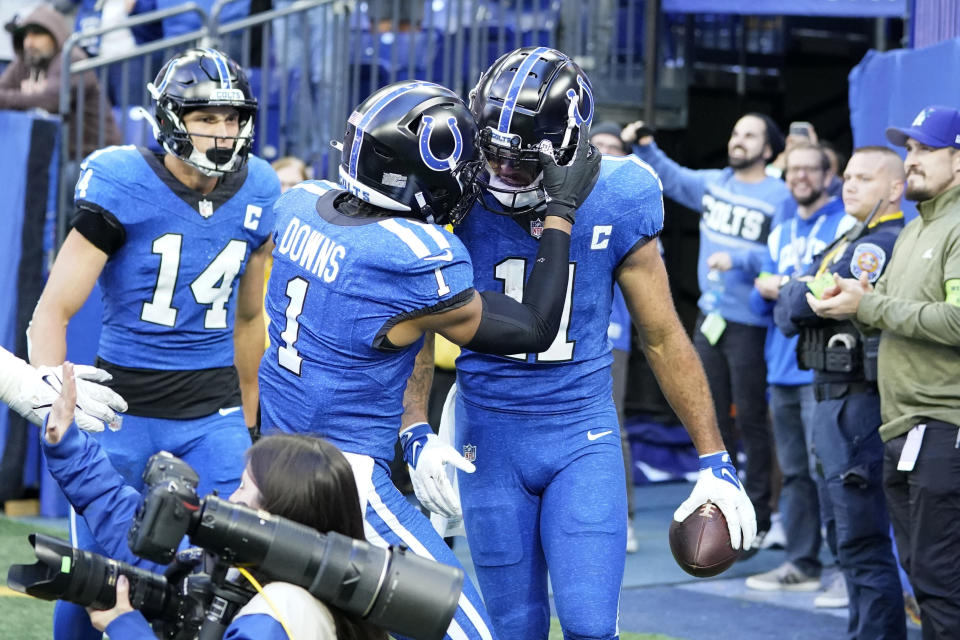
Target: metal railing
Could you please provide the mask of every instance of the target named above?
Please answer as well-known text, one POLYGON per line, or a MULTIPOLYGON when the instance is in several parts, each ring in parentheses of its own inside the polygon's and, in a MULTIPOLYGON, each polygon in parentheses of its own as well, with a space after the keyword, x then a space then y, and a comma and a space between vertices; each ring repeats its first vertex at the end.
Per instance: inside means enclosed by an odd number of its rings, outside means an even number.
MULTIPOLYGON (((521 46, 541 45, 559 48, 573 56, 590 76, 599 110, 639 116, 644 102, 644 77, 657 78, 661 67, 644 66, 644 27, 650 20, 644 0, 471 0, 274 0, 275 9, 220 24, 220 13, 232 0, 217 0, 208 15, 194 3, 135 16, 120 23, 72 34, 63 47, 60 113, 70 113, 70 104, 82 105, 85 98, 81 73, 96 73, 100 85, 98 139, 103 144, 106 114, 111 110, 108 91, 118 98, 113 106, 121 133, 130 142, 133 128, 141 141, 151 142, 141 123, 131 118, 131 106, 151 104, 145 86, 134 92, 131 68, 136 68, 144 84, 160 69, 159 52, 168 57, 182 48, 199 44, 221 48, 246 68, 260 105, 253 151, 267 160, 295 154, 313 167, 317 177, 335 178, 339 159, 328 143, 342 136, 349 111, 372 91, 396 80, 421 79, 443 84, 466 98, 482 72, 500 55, 521 46), (189 13, 200 16, 201 28, 178 36, 140 45, 128 51, 70 62, 74 50, 85 39, 189 13)), ((83 122, 67 117, 64 127, 57 237, 59 247, 65 233, 76 167, 82 158, 83 122)), ((658 97, 681 109, 686 97, 683 82, 672 88, 660 80, 658 97)))

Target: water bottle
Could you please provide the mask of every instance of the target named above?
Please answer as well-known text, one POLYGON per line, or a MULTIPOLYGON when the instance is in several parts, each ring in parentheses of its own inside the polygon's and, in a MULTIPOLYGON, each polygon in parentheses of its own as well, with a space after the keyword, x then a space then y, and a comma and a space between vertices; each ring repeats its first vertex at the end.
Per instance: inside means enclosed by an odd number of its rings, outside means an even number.
POLYGON ((704 293, 704 311, 708 314, 717 310, 721 302, 724 290, 724 282, 722 272, 717 269, 710 269, 707 275, 707 281, 706 290, 704 293))

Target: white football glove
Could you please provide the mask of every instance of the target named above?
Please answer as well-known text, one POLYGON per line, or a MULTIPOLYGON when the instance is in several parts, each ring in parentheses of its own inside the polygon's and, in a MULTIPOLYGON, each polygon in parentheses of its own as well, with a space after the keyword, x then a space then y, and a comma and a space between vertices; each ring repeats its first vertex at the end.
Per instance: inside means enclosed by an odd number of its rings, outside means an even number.
MULTIPOLYGON (((34 368, 22 360, 7 353, 2 359, 3 371, 0 375, 0 395, 13 410, 35 425, 42 425, 54 401, 59 397, 63 379, 62 366, 34 368)), ((91 366, 75 365, 77 396, 75 419, 79 428, 88 431, 103 431, 106 425, 112 430, 120 429, 121 419, 116 413, 126 411, 127 403, 117 393, 97 383, 109 381, 113 378, 108 372, 91 366)))
POLYGON ((705 502, 710 501, 718 506, 726 519, 733 548, 746 550, 752 546, 757 530, 755 511, 738 478, 736 469, 731 463, 729 454, 725 451, 700 457, 700 467, 699 476, 690 496, 677 509, 674 514, 674 520, 682 522, 705 502))
POLYGON ((427 423, 417 423, 402 430, 399 435, 404 459, 407 463, 411 480, 416 496, 423 506, 432 512, 451 518, 463 517, 459 498, 448 478, 444 466, 450 464, 463 471, 470 473, 475 472, 475 466, 464 458, 452 447, 441 441, 427 423))

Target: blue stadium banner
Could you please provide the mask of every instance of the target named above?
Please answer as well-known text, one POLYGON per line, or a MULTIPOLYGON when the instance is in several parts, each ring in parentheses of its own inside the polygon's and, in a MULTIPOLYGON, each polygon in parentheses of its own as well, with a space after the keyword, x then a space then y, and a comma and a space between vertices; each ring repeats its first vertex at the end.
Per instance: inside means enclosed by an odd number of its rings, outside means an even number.
POLYGON ((740 14, 747 15, 791 15, 849 17, 887 17, 891 18, 906 17, 908 0, 721 0, 662 0, 662 11, 668 13, 740 14))

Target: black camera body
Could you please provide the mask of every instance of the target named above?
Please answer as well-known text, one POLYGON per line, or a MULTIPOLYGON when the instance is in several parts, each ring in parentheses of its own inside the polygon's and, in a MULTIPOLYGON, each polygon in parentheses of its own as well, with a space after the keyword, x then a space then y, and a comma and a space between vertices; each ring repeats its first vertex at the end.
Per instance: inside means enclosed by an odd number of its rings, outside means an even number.
POLYGON ((190 528, 191 520, 198 512, 200 505, 196 491, 199 479, 195 471, 186 463, 163 450, 151 457, 144 471, 143 478, 146 491, 143 501, 137 511, 134 522, 128 533, 128 544, 134 554, 158 563, 169 564, 175 556, 178 546, 190 528))
POLYGON ((237 611, 255 594, 252 590, 226 580, 229 566, 253 568, 263 580, 288 582, 307 589, 317 599, 393 633, 419 640, 441 640, 457 608, 464 577, 462 570, 412 555, 402 547, 381 548, 334 532, 324 534, 301 524, 210 495, 200 500, 196 493, 198 476, 190 466, 165 451, 151 456, 143 475, 146 491, 127 536, 131 550, 139 556, 169 566, 164 576, 69 546, 67 542, 33 533, 30 537, 38 562, 33 565, 11 565, 7 583, 14 590, 47 600, 63 599, 80 605, 106 609, 114 606, 116 577, 126 575, 131 582, 131 602, 167 640, 219 640, 237 611), (185 535, 198 549, 176 552, 185 535))

